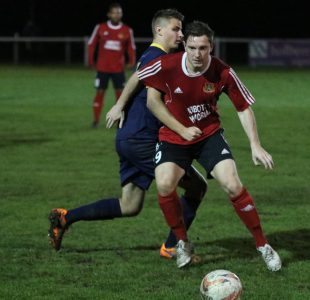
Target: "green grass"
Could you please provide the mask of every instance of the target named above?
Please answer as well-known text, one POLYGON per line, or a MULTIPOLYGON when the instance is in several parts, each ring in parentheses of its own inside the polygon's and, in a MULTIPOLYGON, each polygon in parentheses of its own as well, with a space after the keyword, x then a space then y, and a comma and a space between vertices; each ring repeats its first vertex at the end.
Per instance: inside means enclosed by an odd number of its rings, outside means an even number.
MULTIPOLYGON (((254 197, 260 214, 263 226, 270 242, 279 252, 283 260, 283 269, 277 273, 268 272, 255 249, 252 238, 236 216, 225 195, 214 181, 209 181, 209 192, 198 213, 189 234, 196 247, 196 252, 203 257, 203 264, 184 270, 177 270, 174 261, 159 259, 158 250, 168 231, 158 206, 154 183, 147 195, 143 211, 138 217, 130 219, 76 223, 65 237, 62 252, 54 253, 47 244, 48 212, 52 207, 72 208, 103 198, 121 195, 118 174, 118 158, 114 149, 115 129, 106 130, 103 123, 97 130, 91 129, 91 104, 94 93, 93 84, 94 72, 83 68, 41 67, 22 67, 0 66, 0 217, 0 283, 1 299, 199 299, 199 284, 204 275, 210 271, 223 268, 239 274, 244 288, 243 299, 310 299, 310 283, 309 168, 310 70, 278 70, 268 69, 252 70, 236 68, 239 76, 257 99, 254 109, 263 146, 272 154, 276 165, 274 171, 269 172, 252 164, 248 143, 232 106, 224 95, 220 102, 220 110, 227 138, 234 153, 241 179, 254 197)), ((103 117, 114 101, 113 91, 109 90, 103 117)))

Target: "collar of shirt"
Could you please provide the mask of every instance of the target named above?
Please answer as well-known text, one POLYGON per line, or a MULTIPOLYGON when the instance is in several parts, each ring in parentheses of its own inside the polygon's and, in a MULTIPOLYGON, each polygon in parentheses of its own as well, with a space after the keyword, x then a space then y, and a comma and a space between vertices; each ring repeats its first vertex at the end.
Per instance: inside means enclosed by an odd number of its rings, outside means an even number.
POLYGON ((159 48, 160 49, 167 53, 167 52, 164 48, 163 46, 158 43, 154 43, 154 41, 150 46, 159 48))

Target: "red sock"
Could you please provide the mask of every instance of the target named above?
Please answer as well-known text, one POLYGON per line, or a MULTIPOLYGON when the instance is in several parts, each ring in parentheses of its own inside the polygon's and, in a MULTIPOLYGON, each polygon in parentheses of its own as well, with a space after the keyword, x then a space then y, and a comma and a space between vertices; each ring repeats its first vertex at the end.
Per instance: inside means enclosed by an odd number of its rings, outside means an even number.
POLYGON ((264 246, 268 242, 263 233, 261 226, 259 217, 252 198, 245 188, 243 188, 240 194, 235 197, 230 199, 233 205, 235 210, 240 218, 247 227, 252 234, 254 238, 256 243, 256 247, 264 246))
POLYGON ((103 105, 104 99, 104 93, 97 93, 95 97, 94 96, 93 105, 93 109, 94 121, 98 123, 100 119, 100 116, 103 105))
POLYGON ((186 228, 184 223, 182 209, 180 201, 176 192, 177 191, 173 191, 172 193, 166 196, 160 196, 158 193, 158 198, 160 207, 169 226, 175 235, 177 239, 177 240, 181 240, 185 241, 189 240, 187 238, 186 228))
POLYGON ((116 102, 120 96, 122 92, 122 90, 115 90, 115 96, 116 102))

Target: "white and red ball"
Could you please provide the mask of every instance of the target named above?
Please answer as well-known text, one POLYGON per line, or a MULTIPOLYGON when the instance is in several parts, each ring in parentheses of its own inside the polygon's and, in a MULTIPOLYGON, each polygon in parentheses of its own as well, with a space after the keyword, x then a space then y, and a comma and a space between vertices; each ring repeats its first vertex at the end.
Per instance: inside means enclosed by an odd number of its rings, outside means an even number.
POLYGON ((240 299, 242 291, 242 285, 239 277, 235 274, 227 270, 216 270, 207 274, 203 279, 200 286, 200 290, 201 298, 207 300, 235 300, 240 299))

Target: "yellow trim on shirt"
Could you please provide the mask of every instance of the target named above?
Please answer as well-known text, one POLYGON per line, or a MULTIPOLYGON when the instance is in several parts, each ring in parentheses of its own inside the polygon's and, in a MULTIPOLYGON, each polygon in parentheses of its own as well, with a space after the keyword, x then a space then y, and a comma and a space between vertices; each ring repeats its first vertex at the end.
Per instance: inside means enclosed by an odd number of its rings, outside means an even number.
POLYGON ((169 52, 165 50, 163 46, 157 43, 153 42, 150 46, 156 47, 159 48, 165 52, 167 53, 169 52))

